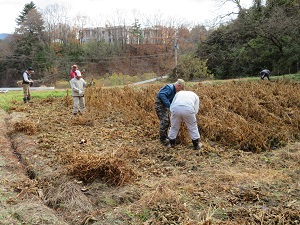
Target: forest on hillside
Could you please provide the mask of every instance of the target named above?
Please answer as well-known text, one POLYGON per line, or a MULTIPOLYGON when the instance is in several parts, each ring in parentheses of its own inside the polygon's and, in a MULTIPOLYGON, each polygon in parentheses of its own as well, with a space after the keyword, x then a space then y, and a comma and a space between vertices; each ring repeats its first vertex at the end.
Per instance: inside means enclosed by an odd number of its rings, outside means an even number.
POLYGON ((16 86, 16 81, 20 80, 21 74, 28 66, 33 66, 36 73, 33 78, 39 80, 44 84, 58 80, 68 79, 68 72, 72 64, 78 64, 80 68, 85 68, 88 75, 97 77, 110 76, 115 73, 135 76, 146 73, 154 73, 158 76, 164 75, 179 76, 187 80, 193 80, 211 78, 225 79, 248 76, 258 76, 260 70, 267 68, 275 75, 299 72, 300 52, 299 34, 300 18, 300 3, 296 0, 268 0, 264 2, 260 0, 255 0, 250 8, 241 8, 240 1, 226 0, 235 3, 239 10, 235 19, 219 24, 212 28, 208 28, 203 25, 198 25, 191 27, 187 24, 172 21, 162 24, 155 24, 155 28, 161 33, 164 41, 158 44, 143 44, 142 28, 138 19, 132 24, 127 25, 132 27, 131 35, 136 37, 137 42, 128 44, 117 42, 109 43, 102 41, 91 40, 87 42, 82 42, 83 18, 78 18, 78 23, 71 25, 63 21, 60 16, 62 12, 59 7, 49 7, 42 13, 33 2, 26 4, 16 20, 16 28, 14 34, 0 41, 0 86, 16 86))

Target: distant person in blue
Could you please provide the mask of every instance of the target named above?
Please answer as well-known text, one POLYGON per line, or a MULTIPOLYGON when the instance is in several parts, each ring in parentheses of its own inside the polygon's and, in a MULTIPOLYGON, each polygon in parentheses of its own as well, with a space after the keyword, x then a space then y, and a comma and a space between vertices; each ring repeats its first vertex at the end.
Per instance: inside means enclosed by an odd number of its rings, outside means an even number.
POLYGON ((160 128, 159 133, 160 137, 160 141, 163 145, 167 145, 169 144, 168 135, 168 129, 170 124, 169 113, 170 106, 175 95, 178 91, 183 90, 185 85, 185 81, 181 79, 179 79, 173 84, 168 84, 161 88, 158 93, 154 104, 155 110, 160 122, 160 128))
POLYGON ((262 79, 263 81, 266 76, 267 78, 270 82, 270 76, 269 78, 270 74, 270 71, 267 69, 265 69, 260 72, 261 77, 261 81, 262 79))

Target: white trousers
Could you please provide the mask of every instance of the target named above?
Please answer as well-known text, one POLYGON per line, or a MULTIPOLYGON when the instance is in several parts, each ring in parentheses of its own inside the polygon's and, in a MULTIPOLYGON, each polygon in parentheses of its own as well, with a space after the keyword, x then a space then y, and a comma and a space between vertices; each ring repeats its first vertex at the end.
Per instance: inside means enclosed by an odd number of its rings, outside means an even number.
POLYGON ((82 113, 84 111, 85 105, 85 101, 84 97, 74 96, 73 97, 73 103, 74 101, 73 109, 73 113, 78 113, 78 111, 82 113))
POLYGON ((171 122, 171 126, 169 132, 169 136, 168 134, 169 139, 175 139, 177 136, 180 129, 181 123, 183 121, 184 121, 187 127, 189 135, 192 140, 195 140, 200 138, 200 134, 198 128, 196 117, 196 115, 194 109, 189 107, 183 106, 175 106, 171 112, 171 119, 170 117, 171 122))

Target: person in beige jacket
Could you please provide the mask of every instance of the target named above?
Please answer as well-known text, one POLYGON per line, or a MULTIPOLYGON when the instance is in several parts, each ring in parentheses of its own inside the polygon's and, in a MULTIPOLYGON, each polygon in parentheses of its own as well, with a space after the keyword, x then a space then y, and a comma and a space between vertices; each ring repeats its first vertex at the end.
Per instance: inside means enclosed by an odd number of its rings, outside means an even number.
POLYGON ((73 110, 73 115, 82 114, 85 108, 85 101, 84 94, 84 90, 87 85, 87 84, 84 79, 83 79, 80 71, 78 70, 76 70, 76 76, 70 80, 70 84, 72 91, 73 103, 74 101, 73 110))

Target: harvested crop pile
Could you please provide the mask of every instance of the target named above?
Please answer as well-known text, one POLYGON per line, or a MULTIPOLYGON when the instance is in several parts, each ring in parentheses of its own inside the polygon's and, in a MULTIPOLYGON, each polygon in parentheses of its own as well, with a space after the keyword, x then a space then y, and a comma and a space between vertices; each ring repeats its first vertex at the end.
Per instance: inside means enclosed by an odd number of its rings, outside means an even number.
POLYGON ((131 168, 129 167, 127 163, 122 160, 112 156, 105 158, 99 154, 77 154, 71 153, 64 155, 63 153, 62 156, 65 159, 69 166, 68 167, 69 174, 76 176, 80 180, 87 182, 93 181, 98 178, 102 179, 106 182, 110 183, 110 184, 119 186, 129 182, 135 175, 131 168))
MULTIPOLYGON (((34 172, 35 188, 39 190, 39 195, 47 206, 52 208, 69 224, 75 225, 80 224, 153 224, 157 225, 176 224, 187 225, 212 224, 297 224, 300 220, 300 189, 299 185, 300 149, 299 141, 300 117, 300 84, 286 80, 272 82, 228 82, 216 85, 206 85, 199 83, 186 88, 199 94, 201 103, 198 118, 198 125, 204 147, 201 151, 192 151, 191 144, 185 125, 181 128, 175 148, 167 148, 160 144, 158 136, 159 123, 153 106, 156 95, 162 85, 131 86, 116 88, 90 87, 86 90, 86 111, 83 116, 72 116, 72 99, 68 94, 63 98, 44 100, 33 99, 33 103, 24 108, 24 104, 15 102, 10 111, 30 114, 30 121, 36 121, 35 127, 27 121, 12 121, 10 136, 15 139, 15 150, 26 162, 25 166, 34 172), (23 149, 21 144, 24 134, 34 140, 34 147, 23 149)), ((18 190, 23 193, 27 191, 29 196, 36 192, 31 190, 18 190)), ((32 142, 27 141, 26 147, 32 142)))

